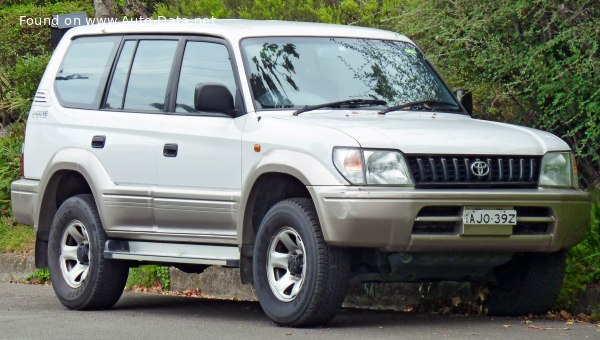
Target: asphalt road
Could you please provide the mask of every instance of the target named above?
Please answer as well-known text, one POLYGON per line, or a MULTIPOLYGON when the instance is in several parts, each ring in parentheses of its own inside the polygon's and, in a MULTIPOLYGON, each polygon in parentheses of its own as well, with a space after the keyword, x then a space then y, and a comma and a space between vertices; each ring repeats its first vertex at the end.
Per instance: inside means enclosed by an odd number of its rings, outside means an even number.
POLYGON ((297 329, 278 327, 267 319, 257 303, 168 296, 144 293, 126 293, 112 310, 87 312, 70 311, 63 307, 55 297, 51 286, 0 283, 0 339, 166 339, 172 340, 189 339, 253 339, 332 338, 355 339, 383 338, 398 339, 561 339, 567 337, 578 339, 600 339, 600 327, 592 324, 581 324, 567 325, 560 321, 534 320, 531 325, 523 324, 520 318, 506 318, 442 316, 395 312, 383 312, 349 309, 343 310, 327 327, 312 329, 297 329), (552 329, 532 329, 531 326, 552 329))

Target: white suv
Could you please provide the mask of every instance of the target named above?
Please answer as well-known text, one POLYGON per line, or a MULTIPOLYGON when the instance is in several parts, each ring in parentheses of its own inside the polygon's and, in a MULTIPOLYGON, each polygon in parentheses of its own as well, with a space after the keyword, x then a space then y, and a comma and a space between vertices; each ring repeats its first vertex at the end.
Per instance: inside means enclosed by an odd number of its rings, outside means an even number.
POLYGON ((49 269, 58 299, 70 309, 94 309, 111 307, 121 296, 129 266, 145 263, 168 264, 189 272, 200 272, 210 265, 239 267, 243 283, 252 283, 265 313, 278 324, 296 326, 318 325, 333 319, 351 282, 456 280, 485 283, 490 287, 489 313, 499 315, 538 313, 552 307, 563 281, 565 249, 576 244, 584 234, 589 217, 589 196, 578 188, 575 162, 567 143, 547 132, 470 118, 470 95, 450 90, 416 46, 408 38, 392 32, 348 26, 268 21, 220 20, 211 25, 162 23, 94 25, 70 29, 58 45, 41 81, 29 115, 24 152, 24 177, 12 184, 12 206, 18 221, 36 226, 36 266, 49 269))

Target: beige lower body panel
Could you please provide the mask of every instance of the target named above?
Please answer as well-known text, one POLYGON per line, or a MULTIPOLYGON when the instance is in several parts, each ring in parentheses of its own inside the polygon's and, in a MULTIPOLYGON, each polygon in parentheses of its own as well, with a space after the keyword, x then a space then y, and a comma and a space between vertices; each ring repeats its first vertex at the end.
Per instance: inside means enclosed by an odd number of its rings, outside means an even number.
POLYGON ((436 251, 513 251, 549 252, 573 246, 582 239, 589 224, 590 212, 589 195, 583 191, 563 189, 483 190, 431 190, 361 187, 323 186, 311 186, 309 190, 315 203, 325 238, 329 244, 337 246, 378 248, 387 251, 419 252, 436 251), (464 236, 459 233, 451 234, 413 234, 413 226, 420 209, 433 206, 448 206, 489 208, 494 207, 548 207, 552 213, 553 222, 545 234, 494 236, 464 236))
POLYGON ((35 213, 38 197, 38 188, 40 182, 36 180, 21 179, 11 183, 11 201, 13 214, 18 222, 24 224, 32 226, 36 224, 35 217, 35 213))

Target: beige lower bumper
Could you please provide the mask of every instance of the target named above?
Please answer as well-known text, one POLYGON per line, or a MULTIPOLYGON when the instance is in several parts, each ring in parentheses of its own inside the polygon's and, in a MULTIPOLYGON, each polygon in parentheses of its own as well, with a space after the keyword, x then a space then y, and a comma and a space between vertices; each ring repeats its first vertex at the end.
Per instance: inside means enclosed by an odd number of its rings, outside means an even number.
POLYGON ((388 251, 523 251, 542 252, 553 251, 573 246, 583 238, 590 219, 590 197, 585 191, 561 189, 493 190, 429 190, 386 188, 331 186, 313 186, 308 188, 315 202, 325 238, 329 244, 339 246, 376 248, 388 251), (419 234, 413 233, 414 222, 421 209, 432 206, 485 207, 546 207, 550 209, 552 221, 546 233, 541 234, 497 236, 465 236, 458 232, 447 234, 419 234))
POLYGON ((33 226, 35 221, 34 216, 35 209, 37 202, 39 181, 33 180, 22 179, 12 182, 11 187, 11 201, 13 214, 18 222, 24 224, 33 226))

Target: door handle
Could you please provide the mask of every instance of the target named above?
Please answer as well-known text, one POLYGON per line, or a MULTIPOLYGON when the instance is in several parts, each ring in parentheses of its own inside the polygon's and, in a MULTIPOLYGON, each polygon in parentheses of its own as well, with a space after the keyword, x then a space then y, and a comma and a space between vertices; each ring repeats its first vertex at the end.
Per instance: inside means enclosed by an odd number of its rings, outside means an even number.
POLYGON ((166 157, 176 157, 178 152, 178 144, 170 143, 166 144, 165 143, 163 150, 163 155, 166 157))
POLYGON ((91 147, 94 148, 102 148, 105 146, 106 136, 102 135, 97 135, 92 138, 91 147))

